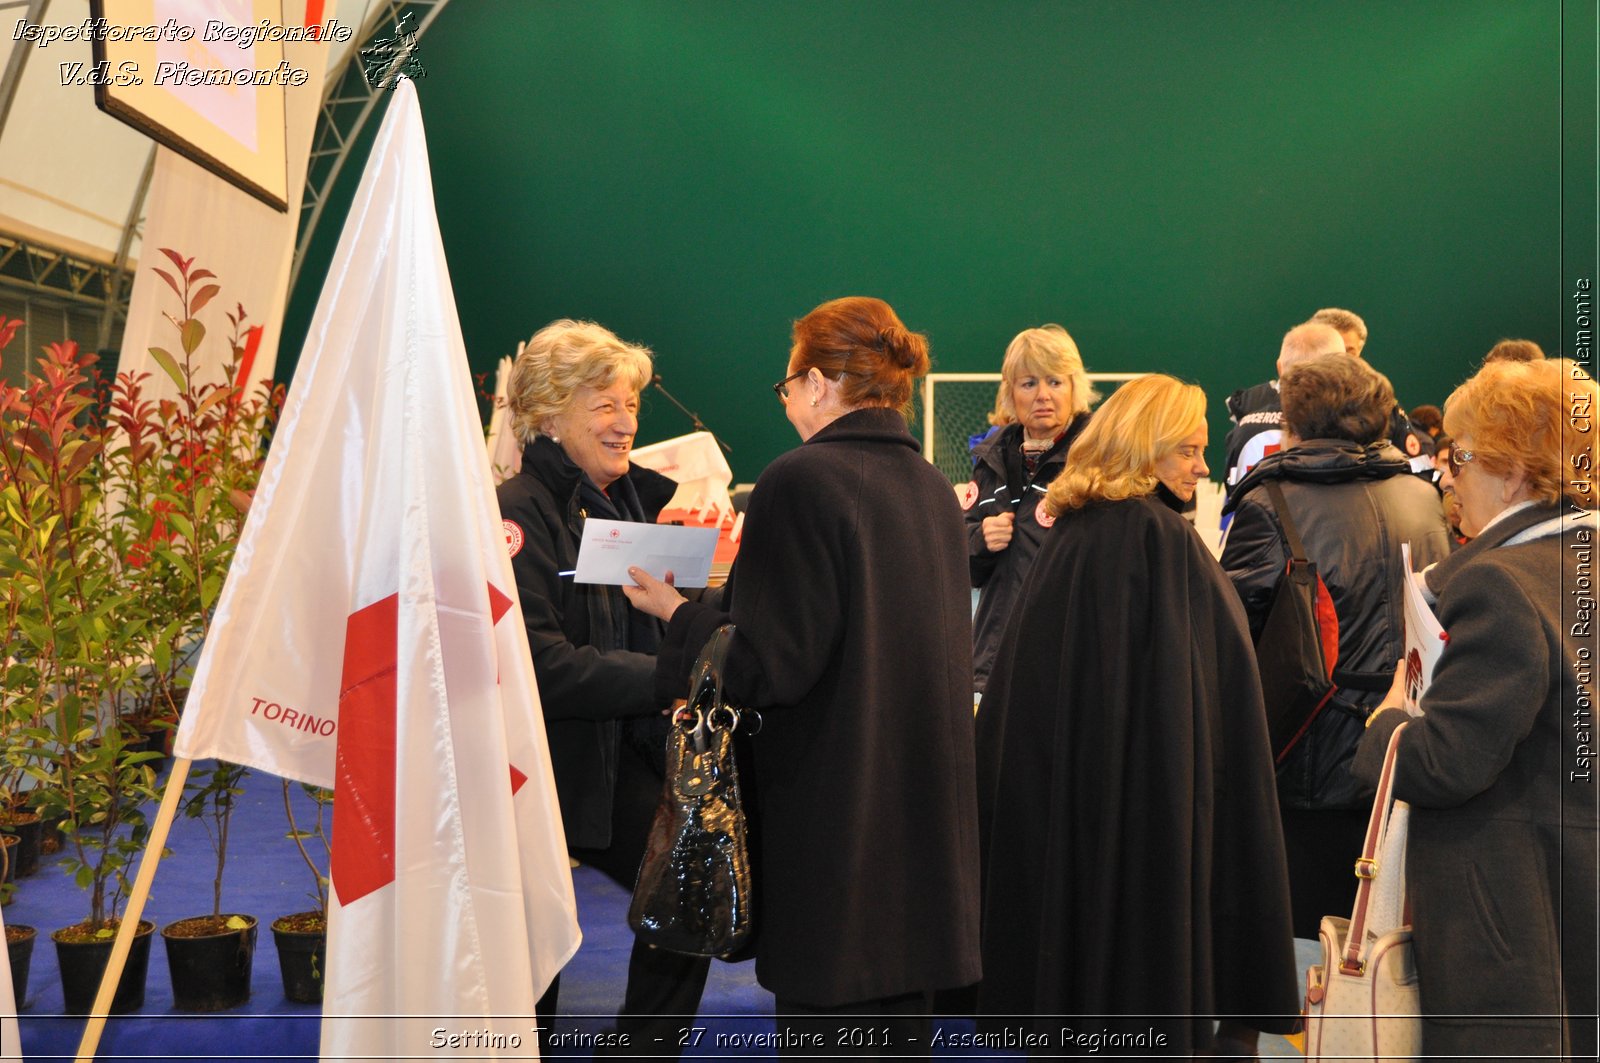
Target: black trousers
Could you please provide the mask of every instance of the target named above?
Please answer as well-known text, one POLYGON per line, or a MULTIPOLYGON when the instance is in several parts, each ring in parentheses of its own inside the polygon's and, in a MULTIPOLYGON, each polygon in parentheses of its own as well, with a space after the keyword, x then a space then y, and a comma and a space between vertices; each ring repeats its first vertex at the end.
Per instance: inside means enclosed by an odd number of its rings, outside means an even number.
POLYGON ((911 993, 821 1008, 778 997, 775 1003, 775 1031, 779 1039, 778 1056, 787 1058, 868 1057, 931 1058, 932 1019, 931 1014, 932 995, 928 993, 911 993))
MULTIPOLYGON (((627 1036, 628 1046, 615 1054, 677 1058, 684 1029, 694 1024, 711 960, 654 949, 635 941, 630 957, 627 984, 617 1023, 618 1032, 627 1036)), ((594 867, 629 891, 633 890, 664 778, 643 750, 626 740, 621 743, 613 809, 611 845, 603 849, 572 849, 572 855, 582 863, 594 867)), ((541 1019, 555 1016, 559 978, 538 1005, 541 1019)))

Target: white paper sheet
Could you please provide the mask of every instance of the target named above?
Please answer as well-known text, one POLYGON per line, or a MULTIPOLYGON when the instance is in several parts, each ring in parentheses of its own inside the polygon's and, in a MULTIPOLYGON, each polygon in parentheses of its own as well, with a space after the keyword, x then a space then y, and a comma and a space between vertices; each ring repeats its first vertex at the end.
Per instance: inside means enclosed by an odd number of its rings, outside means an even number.
POLYGON ((614 521, 590 518, 585 523, 574 579, 578 583, 630 585, 634 582, 627 574, 628 567, 637 566, 659 579, 668 571, 673 572, 675 585, 681 587, 702 587, 707 585, 718 536, 718 529, 614 521))
POLYGON ((1405 624, 1406 692, 1405 709, 1413 715, 1420 715, 1419 701, 1432 679, 1433 673, 1446 641, 1444 630, 1417 585, 1418 581, 1411 573, 1410 543, 1402 545, 1403 566, 1406 574, 1403 605, 1405 624))

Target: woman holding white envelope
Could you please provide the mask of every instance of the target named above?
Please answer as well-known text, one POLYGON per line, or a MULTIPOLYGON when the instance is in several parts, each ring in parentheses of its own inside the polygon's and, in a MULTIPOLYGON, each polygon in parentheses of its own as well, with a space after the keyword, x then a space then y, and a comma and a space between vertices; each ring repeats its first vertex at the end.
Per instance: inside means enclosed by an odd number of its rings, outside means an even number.
MULTIPOLYGON (((576 582, 573 578, 584 524, 589 518, 652 523, 678 486, 666 477, 631 463, 641 389, 652 377, 651 353, 594 323, 559 320, 537 332, 515 360, 508 397, 515 432, 524 445, 520 472, 496 489, 536 673, 558 796, 569 847, 576 858, 632 889, 663 782, 666 723, 654 693, 653 673, 663 625, 631 607, 618 586, 576 582)), ((635 1050, 675 1056, 679 1030, 697 1010, 710 961, 635 945, 630 960, 627 989, 617 1025, 635 1050)), ((540 1007, 554 1011, 554 987, 540 1007)))
MULTIPOLYGON (((1445 406, 1444 426, 1456 441, 1451 464, 1463 508, 1462 529, 1473 541, 1427 572, 1448 640, 1420 702, 1422 713, 1399 737, 1393 794, 1412 805, 1406 865, 1426 1058, 1595 1058, 1597 825, 1593 755, 1594 569, 1597 439, 1595 383, 1573 362, 1555 359, 1537 363, 1491 363, 1453 393, 1445 406)), ((1370 719, 1352 767, 1356 775, 1375 782, 1391 733, 1404 721, 1404 661, 1393 688, 1370 719)))

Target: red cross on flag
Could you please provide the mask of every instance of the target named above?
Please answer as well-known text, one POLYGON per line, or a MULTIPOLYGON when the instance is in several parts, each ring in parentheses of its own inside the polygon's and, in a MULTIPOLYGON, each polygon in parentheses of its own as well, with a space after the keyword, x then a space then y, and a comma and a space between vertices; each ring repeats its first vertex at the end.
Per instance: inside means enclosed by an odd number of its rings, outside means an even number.
POLYGON ((195 677, 175 745, 180 757, 220 757, 336 790, 322 1057, 435 1058, 429 1032, 440 1025, 499 1034, 517 1058, 528 1058, 535 1001, 579 944, 575 903, 532 667, 437 223, 420 108, 411 82, 397 86, 347 220, 195 677))

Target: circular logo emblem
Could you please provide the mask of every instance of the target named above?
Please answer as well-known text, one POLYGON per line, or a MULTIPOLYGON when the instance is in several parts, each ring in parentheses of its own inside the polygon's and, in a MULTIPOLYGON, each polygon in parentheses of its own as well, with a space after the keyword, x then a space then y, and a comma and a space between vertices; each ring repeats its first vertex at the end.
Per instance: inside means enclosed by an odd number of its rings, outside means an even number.
POLYGON ((614 528, 609 531, 609 536, 614 539, 620 537, 620 530, 614 528))
POLYGON ((977 501, 979 496, 979 488, 973 480, 955 488, 958 500, 963 511, 970 510, 977 501))
POLYGON ((1421 452, 1421 446, 1420 442, 1414 433, 1408 433, 1405 438, 1405 448, 1408 455, 1414 457, 1418 456, 1421 452))
POLYGON ((518 524, 508 519, 502 521, 502 525, 509 556, 514 558, 521 550, 525 542, 525 534, 518 524))
POLYGON ((1034 514, 1036 523, 1042 528, 1047 529, 1052 527, 1056 521, 1055 517, 1049 513, 1046 507, 1045 499, 1041 499, 1037 506, 1034 514))

